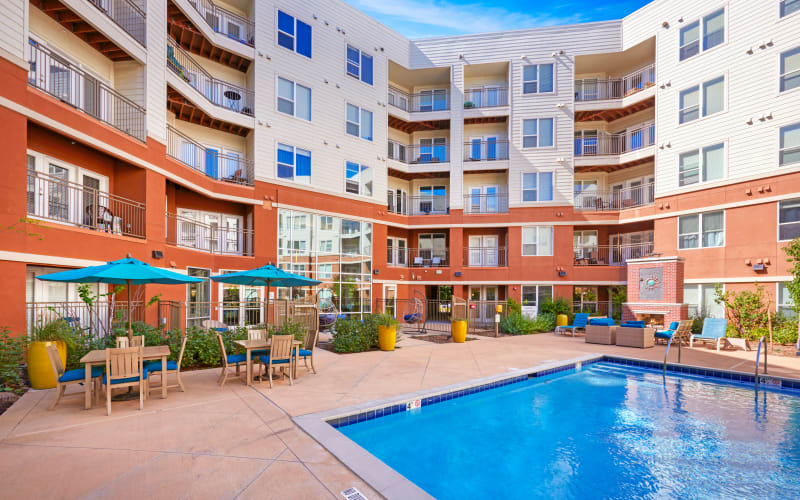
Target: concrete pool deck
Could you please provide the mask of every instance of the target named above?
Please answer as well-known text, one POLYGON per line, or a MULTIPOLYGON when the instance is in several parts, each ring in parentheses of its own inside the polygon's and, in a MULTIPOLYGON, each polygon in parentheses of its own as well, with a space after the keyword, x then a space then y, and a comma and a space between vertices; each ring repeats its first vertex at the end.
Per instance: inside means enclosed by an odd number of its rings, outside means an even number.
MULTIPOLYGON (((462 344, 436 344, 409 338, 400 339, 397 351, 339 355, 320 349, 316 353, 317 376, 300 367, 293 387, 287 380, 278 381, 272 390, 266 383, 249 388, 233 378, 221 390, 215 382, 219 369, 185 372, 186 394, 171 390, 168 399, 161 400, 156 390, 140 412, 137 401, 113 403, 111 417, 106 417, 104 404, 85 412, 80 396, 67 398, 53 411, 46 411, 56 391, 30 391, 0 418, 0 468, 4 473, 2 498, 178 498, 342 498, 341 491, 355 486, 370 499, 381 496, 291 421, 292 417, 344 407, 594 353, 663 361, 664 345, 645 350, 584 343, 583 337, 559 337, 549 334, 516 337, 484 338, 462 344)), ((753 373, 756 352, 724 351, 719 353, 708 347, 682 348, 683 364, 753 373)), ((800 379, 800 358, 769 356, 769 374, 800 379)), ((678 353, 672 346, 669 361, 675 362, 678 353)))

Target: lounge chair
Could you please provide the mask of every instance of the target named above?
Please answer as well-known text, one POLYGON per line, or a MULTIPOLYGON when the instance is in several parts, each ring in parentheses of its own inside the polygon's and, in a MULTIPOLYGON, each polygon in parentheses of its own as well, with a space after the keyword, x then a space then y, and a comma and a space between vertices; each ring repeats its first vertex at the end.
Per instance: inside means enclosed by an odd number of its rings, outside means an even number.
POLYGON ((573 321, 572 325, 557 326, 554 332, 556 334, 563 334, 564 331, 569 330, 571 331, 573 337, 575 336, 575 332, 579 329, 585 331, 588 322, 589 314, 587 313, 577 313, 573 321))
MULTIPOLYGON (((48 409, 51 410, 55 407, 64 395, 67 386, 73 384, 80 384, 85 382, 85 369, 82 368, 65 371, 60 358, 57 348, 53 343, 46 347, 48 355, 56 380, 56 397, 48 409)), ((103 374, 103 368, 99 366, 92 366, 91 373, 93 388, 96 398, 99 393, 99 384, 96 383, 103 374)), ((83 391, 72 393, 69 395, 84 395, 83 391)))
POLYGON ((656 340, 665 340, 669 344, 680 325, 680 321, 674 321, 670 323, 669 329, 663 330, 657 330, 654 335, 656 340))
POLYGON ((695 340, 712 341, 716 343, 716 349, 718 353, 721 345, 725 339, 727 324, 727 319, 723 318, 706 318, 703 324, 703 328, 701 334, 693 334, 689 336, 691 349, 695 340))

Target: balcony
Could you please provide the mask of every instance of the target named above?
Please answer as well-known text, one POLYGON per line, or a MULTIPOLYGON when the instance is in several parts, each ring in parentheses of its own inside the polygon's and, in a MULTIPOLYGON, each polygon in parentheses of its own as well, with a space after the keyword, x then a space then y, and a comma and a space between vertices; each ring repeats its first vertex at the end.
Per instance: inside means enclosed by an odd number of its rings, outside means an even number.
POLYGON ((509 156, 509 142, 506 140, 485 140, 476 140, 464 143, 464 161, 476 162, 481 161, 491 161, 508 160, 509 156))
POLYGON ((646 123, 619 134, 612 134, 601 132, 591 136, 575 137, 574 154, 577 157, 619 155, 653 146, 655 142, 655 127, 654 123, 646 123))
POLYGON ((32 170, 27 170, 27 213, 30 217, 83 228, 114 235, 121 235, 145 239, 145 205, 138 202, 32 170))
POLYGON ((575 81, 575 102, 586 102, 619 99, 625 98, 655 85, 655 65, 650 65, 631 73, 621 78, 603 80, 599 79, 580 79, 575 81))
POLYGON ((633 208, 650 205, 654 204, 654 183, 650 183, 604 193, 594 191, 574 192, 574 209, 577 211, 617 211, 623 209, 633 208))
POLYGON ((166 213, 167 243, 181 247, 202 251, 213 254, 248 256, 253 256, 253 231, 239 227, 223 226, 215 223, 209 224, 196 220, 170 213, 166 213))
POLYGON ((388 99, 389 104, 399 109, 410 113, 415 112, 423 112, 446 111, 450 109, 450 104, 449 91, 445 89, 428 90, 413 94, 409 94, 399 89, 389 86, 388 99))
POLYGON ((466 267, 507 267, 507 251, 506 247, 464 247, 464 262, 466 267))
POLYGON ((206 147, 195 141, 168 124, 167 129, 167 155, 176 160, 213 179, 243 185, 254 186, 254 162, 234 154, 220 152, 206 147))
POLYGON ((419 195, 417 196, 410 196, 409 215, 415 216, 424 215, 445 215, 449 213, 449 204, 447 195, 419 195))
POLYGON ((584 246, 574 247, 574 266, 624 266, 628 260, 646 257, 652 254, 653 250, 653 242, 642 243, 623 245, 606 245, 584 246))
POLYGON ((247 46, 254 47, 255 31, 254 22, 240 15, 230 11, 220 6, 209 0, 189 0, 189 2, 205 21, 212 30, 247 46))
POLYGON ((465 90, 465 94, 464 109, 470 109, 490 108, 508 106, 508 89, 499 87, 487 87, 481 88, 465 90))
POLYGON ((143 46, 146 47, 146 13, 130 0, 88 0, 93 5, 143 46))
POLYGON ((211 103, 222 108, 251 117, 254 117, 254 92, 238 85, 221 80, 213 76, 209 73, 185 51, 172 40, 168 38, 167 47, 167 67, 182 80, 195 89, 211 103))
POLYGON ((145 109, 74 65, 53 53, 48 49, 31 40, 29 44, 29 69, 28 83, 46 93, 112 127, 142 142, 146 141, 145 109))
POLYGON ((464 214, 501 214, 508 213, 508 197, 507 193, 488 194, 476 194, 464 194, 464 214))
POLYGON ((434 138, 430 144, 416 144, 406 145, 390 140, 388 142, 388 158, 403 163, 415 165, 416 164, 432 164, 445 163, 449 162, 449 144, 446 142, 437 142, 434 138))
POLYGON ((387 265, 391 267, 445 267, 449 266, 448 249, 444 249, 396 248, 397 249, 387 248, 387 265))

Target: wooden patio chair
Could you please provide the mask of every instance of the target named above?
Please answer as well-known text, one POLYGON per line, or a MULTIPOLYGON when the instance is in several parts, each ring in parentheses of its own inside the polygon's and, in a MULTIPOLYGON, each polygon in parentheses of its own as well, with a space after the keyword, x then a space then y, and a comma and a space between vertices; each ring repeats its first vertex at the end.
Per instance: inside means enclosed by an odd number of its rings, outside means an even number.
POLYGON ((107 412, 111 416, 111 398, 112 390, 118 388, 139 387, 139 409, 143 410, 143 403, 148 393, 147 383, 148 373, 143 365, 142 346, 123 348, 110 348, 105 350, 106 360, 106 371, 102 381, 106 388, 107 412))
POLYGON ((223 331, 227 330, 228 328, 224 322, 216 320, 212 320, 208 319, 209 320, 203 320, 201 324, 203 328, 210 330, 223 331))
MULTIPOLYGON (((282 376, 286 374, 285 365, 289 366, 289 373, 290 385, 293 385, 291 364, 293 360, 293 347, 294 335, 272 335, 272 342, 269 356, 260 356, 260 361, 265 367, 269 378, 270 388, 273 387, 272 381, 273 365, 280 365, 282 376)), ((263 381, 263 376, 258 380, 263 381)))
POLYGON ((144 339, 144 335, 137 336, 133 336, 130 340, 127 336, 116 336, 116 347, 118 348, 139 347, 143 347, 145 344, 144 339))
MULTIPOLYGON (((81 383, 85 381, 85 369, 76 369, 65 371, 63 366, 56 345, 48 345, 46 349, 56 380, 56 397, 47 410, 52 410, 64 395, 67 386, 81 383)), ((103 374, 103 369, 99 366, 93 366, 91 370, 92 383, 93 385, 92 389, 95 393, 95 398, 97 398, 99 391, 99 379, 103 374)), ((69 395, 84 395, 83 390, 69 395)))
POLYGON ((313 355, 318 336, 318 329, 313 329, 306 334, 303 347, 299 351, 298 357, 303 358, 305 366, 307 370, 309 369, 308 360, 310 357, 311 363, 310 369, 315 375, 316 373, 313 360, 313 355))
MULTIPOLYGON (((248 340, 262 340, 266 341, 268 337, 267 330, 265 329, 248 329, 248 340)), ((261 356, 265 356, 267 353, 267 349, 261 349, 257 350, 251 350, 251 362, 255 367, 255 363, 259 360, 261 356)), ((259 376, 260 374, 260 366, 259 368, 259 376)))
POLYGON ((148 388, 151 390, 161 388, 163 384, 167 383, 167 376, 174 373, 178 384, 167 385, 167 389, 172 388, 179 387, 182 393, 186 391, 180 376, 180 371, 183 355, 188 338, 185 334, 182 338, 178 359, 177 361, 167 361, 167 365, 166 370, 162 369, 162 360, 153 360, 149 361, 144 365, 149 375, 154 375, 158 374, 160 385, 148 388))
POLYGON ((217 334, 217 338, 220 350, 222 361, 222 372, 218 378, 218 382, 223 388, 229 373, 229 369, 231 365, 235 365, 236 369, 236 376, 240 377, 240 365, 246 363, 246 354, 236 354, 228 355, 226 352, 224 342, 221 334, 217 334))

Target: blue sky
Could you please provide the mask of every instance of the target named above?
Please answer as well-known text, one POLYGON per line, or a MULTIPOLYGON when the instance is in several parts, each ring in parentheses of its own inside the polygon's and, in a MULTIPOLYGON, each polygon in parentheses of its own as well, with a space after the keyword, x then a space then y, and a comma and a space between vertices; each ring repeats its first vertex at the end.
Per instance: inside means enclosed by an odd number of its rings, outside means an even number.
POLYGON ((534 27, 615 19, 619 19, 648 3, 651 0, 553 0, 549 1, 521 0, 509 0, 490 2, 470 0, 344 0, 408 38, 416 38, 509 30, 534 27))

